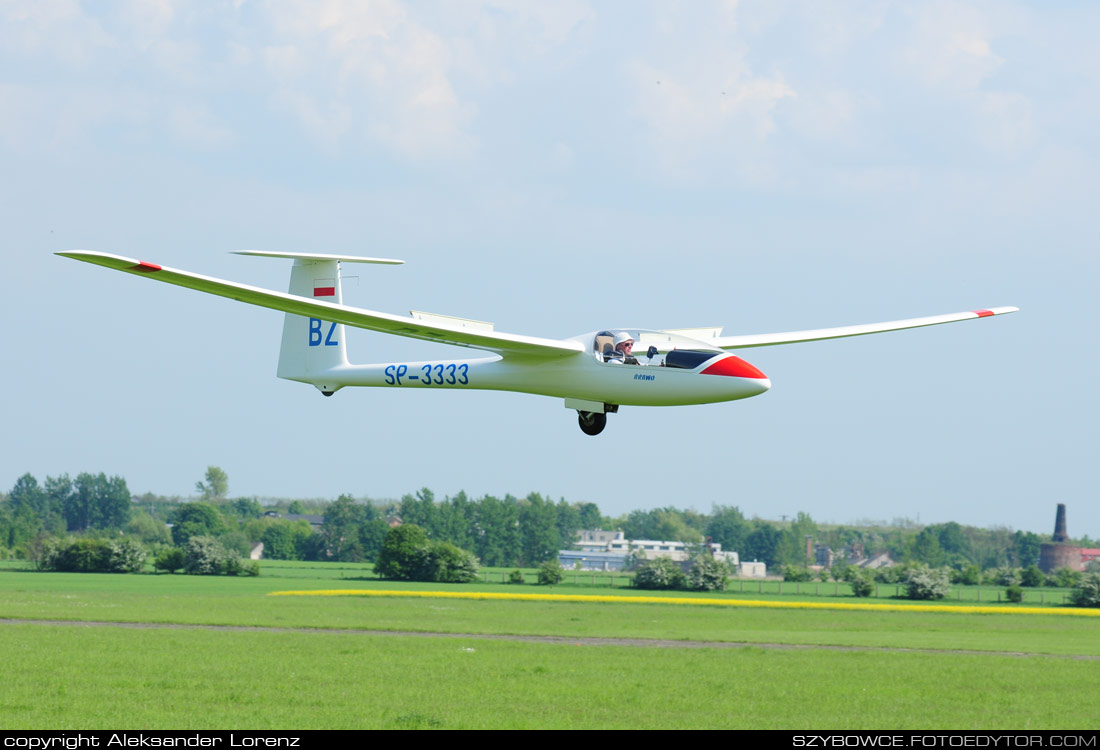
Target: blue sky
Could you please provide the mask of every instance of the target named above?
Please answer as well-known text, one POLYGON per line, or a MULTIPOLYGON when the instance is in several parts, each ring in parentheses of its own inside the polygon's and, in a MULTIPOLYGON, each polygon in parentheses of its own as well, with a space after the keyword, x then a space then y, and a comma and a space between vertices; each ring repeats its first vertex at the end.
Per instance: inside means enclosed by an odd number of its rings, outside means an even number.
MULTIPOLYGON (((1071 534, 1100 535, 1092 466, 1097 450, 1096 323, 1100 105, 1100 9, 1090 3, 934 2, 523 3, 506 0, 406 4, 392 1, 81 2, 0 0, 0 215, 5 272, 0 280, 4 402, 0 486, 8 490, 18 476, 100 471, 125 476, 132 491, 188 495, 210 463, 227 470, 234 495, 393 498, 427 485, 439 494, 528 493, 595 502, 609 515, 638 507, 734 505, 767 519, 806 511, 820 521, 908 518, 1050 531, 1056 502, 1067 502, 1071 534), (667 409, 624 408, 597 439, 584 436, 559 400, 518 394, 344 390, 331 399, 274 377, 282 315, 60 259, 53 252, 78 248, 109 252, 283 290, 289 263, 227 254, 236 249, 331 252, 404 258, 406 266, 358 269, 345 301, 399 314, 410 308, 491 321, 502 331, 558 338, 612 325, 657 328, 724 325, 726 334, 798 330, 1015 304, 1016 315, 893 334, 747 351, 746 358, 773 378, 773 391, 747 402, 667 409)), ((356 331, 348 340, 353 362, 449 356, 447 348, 356 331)))

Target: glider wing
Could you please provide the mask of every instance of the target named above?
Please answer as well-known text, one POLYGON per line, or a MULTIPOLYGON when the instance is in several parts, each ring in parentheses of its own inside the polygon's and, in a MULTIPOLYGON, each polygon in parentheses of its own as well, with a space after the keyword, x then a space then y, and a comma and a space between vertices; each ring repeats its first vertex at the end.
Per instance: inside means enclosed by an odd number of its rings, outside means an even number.
POLYGON ((493 351, 503 355, 518 355, 542 358, 558 358, 585 351, 581 343, 510 334, 466 326, 458 319, 451 321, 441 316, 406 317, 322 301, 218 279, 111 254, 87 251, 69 251, 59 255, 263 307, 374 331, 441 343, 493 351))
POLYGON ((708 343, 725 350, 797 343, 864 335, 929 326, 1016 312, 1020 308, 1008 306, 941 315, 886 322, 822 329, 780 333, 731 336, 704 339, 708 343))

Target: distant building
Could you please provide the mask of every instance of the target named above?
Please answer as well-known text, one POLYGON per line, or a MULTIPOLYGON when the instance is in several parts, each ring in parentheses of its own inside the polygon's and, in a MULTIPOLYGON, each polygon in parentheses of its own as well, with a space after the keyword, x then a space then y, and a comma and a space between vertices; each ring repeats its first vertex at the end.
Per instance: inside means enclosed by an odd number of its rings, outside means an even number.
MULTIPOLYGON (((1045 573, 1051 573, 1062 568, 1068 568, 1075 571, 1084 570, 1086 561, 1083 548, 1068 543, 1069 537, 1067 529, 1066 506, 1060 502, 1057 506, 1056 513, 1055 528, 1050 541, 1042 543, 1040 547, 1040 556, 1038 567, 1045 573)), ((1089 555, 1090 560, 1095 558, 1089 555)))
MULTIPOLYGON (((690 560, 689 544, 679 541, 651 540, 641 539, 627 540, 621 531, 583 530, 578 533, 578 540, 574 544, 575 549, 559 551, 558 561, 566 569, 579 567, 583 570, 616 571, 627 569, 630 556, 648 560, 665 557, 684 564, 690 560)), ((711 543, 709 546, 715 558, 725 562, 742 575, 738 552, 723 551, 720 543, 711 543)), ((746 574, 755 577, 763 577, 763 573, 756 573, 757 567, 751 567, 752 573, 746 574)), ((753 563, 763 569, 763 563, 753 563)))

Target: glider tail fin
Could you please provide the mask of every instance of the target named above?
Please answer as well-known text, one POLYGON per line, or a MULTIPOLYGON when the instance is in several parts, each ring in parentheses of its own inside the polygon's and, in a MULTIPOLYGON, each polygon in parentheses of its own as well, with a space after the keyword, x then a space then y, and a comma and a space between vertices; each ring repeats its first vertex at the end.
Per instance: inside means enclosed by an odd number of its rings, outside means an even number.
MULTIPOLYGON (((338 370, 348 365, 344 325, 316 317, 307 317, 286 312, 277 372, 278 377, 312 384, 328 397, 341 387, 336 376, 338 370)), ((348 256, 252 251, 243 251, 238 254, 294 259, 288 292, 294 295, 339 305, 343 304, 340 271, 341 261, 397 264, 403 261, 348 256)))
MULTIPOLYGON (((308 317, 287 313, 285 316, 277 375, 281 378, 312 383, 326 395, 331 395, 339 386, 317 380, 348 364, 346 348, 344 325, 313 317, 308 317)), ((292 269, 288 293, 317 300, 342 304, 342 295, 339 260, 309 260, 297 258, 292 269)))

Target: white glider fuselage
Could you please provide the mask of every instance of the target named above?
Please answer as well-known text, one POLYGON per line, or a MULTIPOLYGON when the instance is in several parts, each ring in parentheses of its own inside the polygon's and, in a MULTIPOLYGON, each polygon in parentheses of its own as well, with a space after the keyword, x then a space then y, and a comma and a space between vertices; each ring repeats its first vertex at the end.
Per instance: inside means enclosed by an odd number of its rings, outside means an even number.
POLYGON ((473 359, 456 359, 359 365, 339 365, 325 372, 289 379, 312 383, 326 394, 347 386, 418 389, 437 388, 456 390, 494 390, 519 392, 606 404, 637 406, 668 406, 713 403, 742 399, 763 393, 770 388, 770 382, 762 373, 754 377, 732 375, 712 371, 726 359, 751 368, 736 356, 714 351, 715 356, 693 369, 598 362, 595 356, 581 353, 551 360, 493 356, 473 359))

